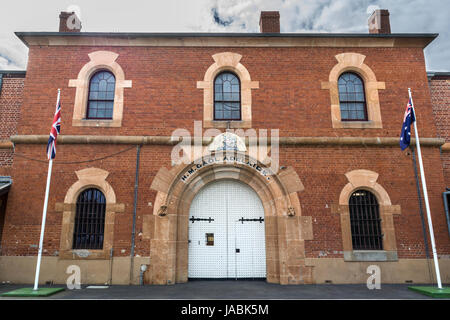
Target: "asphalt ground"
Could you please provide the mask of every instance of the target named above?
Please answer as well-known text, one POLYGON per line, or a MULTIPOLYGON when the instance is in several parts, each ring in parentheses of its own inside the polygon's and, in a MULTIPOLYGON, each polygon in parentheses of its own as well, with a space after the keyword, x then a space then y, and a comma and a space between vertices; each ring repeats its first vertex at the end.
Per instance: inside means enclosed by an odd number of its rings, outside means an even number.
MULTIPOLYGON (((416 299, 420 300, 433 298, 409 290, 408 285, 396 284, 381 284, 381 289, 369 290, 365 284, 347 285, 335 285, 331 284, 317 285, 286 285, 273 284, 262 281, 191 281, 187 283, 163 286, 156 285, 130 286, 113 285, 106 288, 88 288, 88 285, 82 285, 80 289, 66 290, 48 297, 30 298, 22 298, 0 297, 0 300, 35 299, 44 299, 51 300, 55 299, 70 300, 76 299, 101 300, 118 299, 122 300, 133 299, 162 299, 167 300, 178 299, 183 300, 240 299, 263 300, 286 300, 319 299, 332 300, 336 299, 355 300, 361 299, 365 300, 416 299)), ((20 288, 32 287, 32 285, 0 284, 0 294, 20 288)), ((53 285, 53 287, 66 287, 63 285, 53 285)))

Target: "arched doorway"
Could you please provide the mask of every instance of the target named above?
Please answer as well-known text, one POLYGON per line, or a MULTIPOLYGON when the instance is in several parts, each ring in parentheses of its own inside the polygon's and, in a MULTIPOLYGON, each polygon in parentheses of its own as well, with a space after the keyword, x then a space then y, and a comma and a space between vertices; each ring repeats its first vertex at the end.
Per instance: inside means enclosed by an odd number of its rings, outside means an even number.
POLYGON ((221 279, 227 278, 234 279, 247 279, 266 278, 266 260, 264 210, 261 200, 256 192, 249 186, 241 182, 233 180, 222 180, 208 183, 197 193, 192 202, 189 210, 188 271, 188 277, 192 279, 198 278, 221 279))
MULTIPOLYGON (((297 193, 305 189, 293 167, 287 167, 270 176, 264 173, 268 170, 263 164, 244 153, 237 152, 226 158, 215 153, 201 158, 188 165, 182 164, 175 166, 170 169, 160 168, 152 183, 151 189, 157 191, 152 217, 147 225, 154 231, 150 236, 150 255, 151 263, 148 278, 148 283, 161 284, 183 283, 189 280, 189 232, 192 202, 202 189, 213 183, 226 180, 240 183, 254 191, 262 204, 264 215, 264 222, 254 221, 264 226, 266 280, 271 283, 291 284, 300 283, 312 283, 312 266, 305 265, 305 240, 313 240, 311 217, 303 216, 297 193)), ((206 242, 206 233, 215 233, 203 231, 200 241, 206 242)), ((248 219, 241 214, 238 218, 248 219)), ((202 219, 209 219, 209 214, 202 219)))

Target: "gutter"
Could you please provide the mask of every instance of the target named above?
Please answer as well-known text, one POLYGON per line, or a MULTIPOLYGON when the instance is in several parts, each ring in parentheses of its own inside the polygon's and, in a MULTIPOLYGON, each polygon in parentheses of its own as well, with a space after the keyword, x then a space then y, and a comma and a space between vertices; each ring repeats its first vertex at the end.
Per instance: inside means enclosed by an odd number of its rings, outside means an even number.
POLYGON ((0 70, 0 76, 1 74, 12 75, 24 75, 26 74, 26 70, 0 70))
POLYGON ((322 38, 434 38, 439 37, 439 33, 399 33, 381 34, 359 33, 235 33, 231 32, 229 33, 181 32, 169 33, 165 32, 157 33, 135 32, 52 32, 15 32, 16 36, 20 37, 44 36, 53 37, 51 36, 86 37, 133 38, 169 38, 192 37, 246 37, 269 38, 278 38, 282 37, 291 38, 309 38, 313 37, 322 38))

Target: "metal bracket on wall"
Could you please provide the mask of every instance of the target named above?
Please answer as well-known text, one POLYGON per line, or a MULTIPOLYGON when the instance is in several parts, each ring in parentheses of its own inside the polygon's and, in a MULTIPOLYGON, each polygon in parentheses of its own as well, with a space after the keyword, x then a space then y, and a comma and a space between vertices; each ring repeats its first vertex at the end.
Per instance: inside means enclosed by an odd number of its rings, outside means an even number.
POLYGON ((241 221, 242 225, 244 222, 244 221, 246 222, 250 221, 263 223, 262 222, 265 220, 261 217, 260 217, 257 219, 246 219, 242 217, 242 218, 237 221, 241 221))
POLYGON ((447 222, 448 229, 449 235, 450 236, 450 199, 450 191, 446 191, 448 192, 444 192, 443 195, 445 211, 447 222))
POLYGON ((196 218, 193 216, 189 219, 193 224, 196 221, 208 221, 210 223, 213 221, 215 220, 210 217, 208 219, 200 218, 196 218))

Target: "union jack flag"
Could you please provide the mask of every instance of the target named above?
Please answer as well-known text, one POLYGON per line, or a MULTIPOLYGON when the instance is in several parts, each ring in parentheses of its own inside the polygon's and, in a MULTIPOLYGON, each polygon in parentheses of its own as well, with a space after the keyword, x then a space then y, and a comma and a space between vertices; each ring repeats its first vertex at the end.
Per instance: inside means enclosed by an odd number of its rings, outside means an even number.
POLYGON ((56 141, 58 136, 60 132, 61 114, 60 95, 61 94, 58 94, 57 104, 56 105, 56 109, 50 134, 47 147, 47 154, 48 160, 53 159, 55 158, 56 154, 56 141))
POLYGON ((412 107, 411 98, 408 103, 405 111, 403 124, 401 133, 400 142, 400 146, 403 152, 410 144, 411 134, 411 124, 415 122, 414 108, 412 107))

